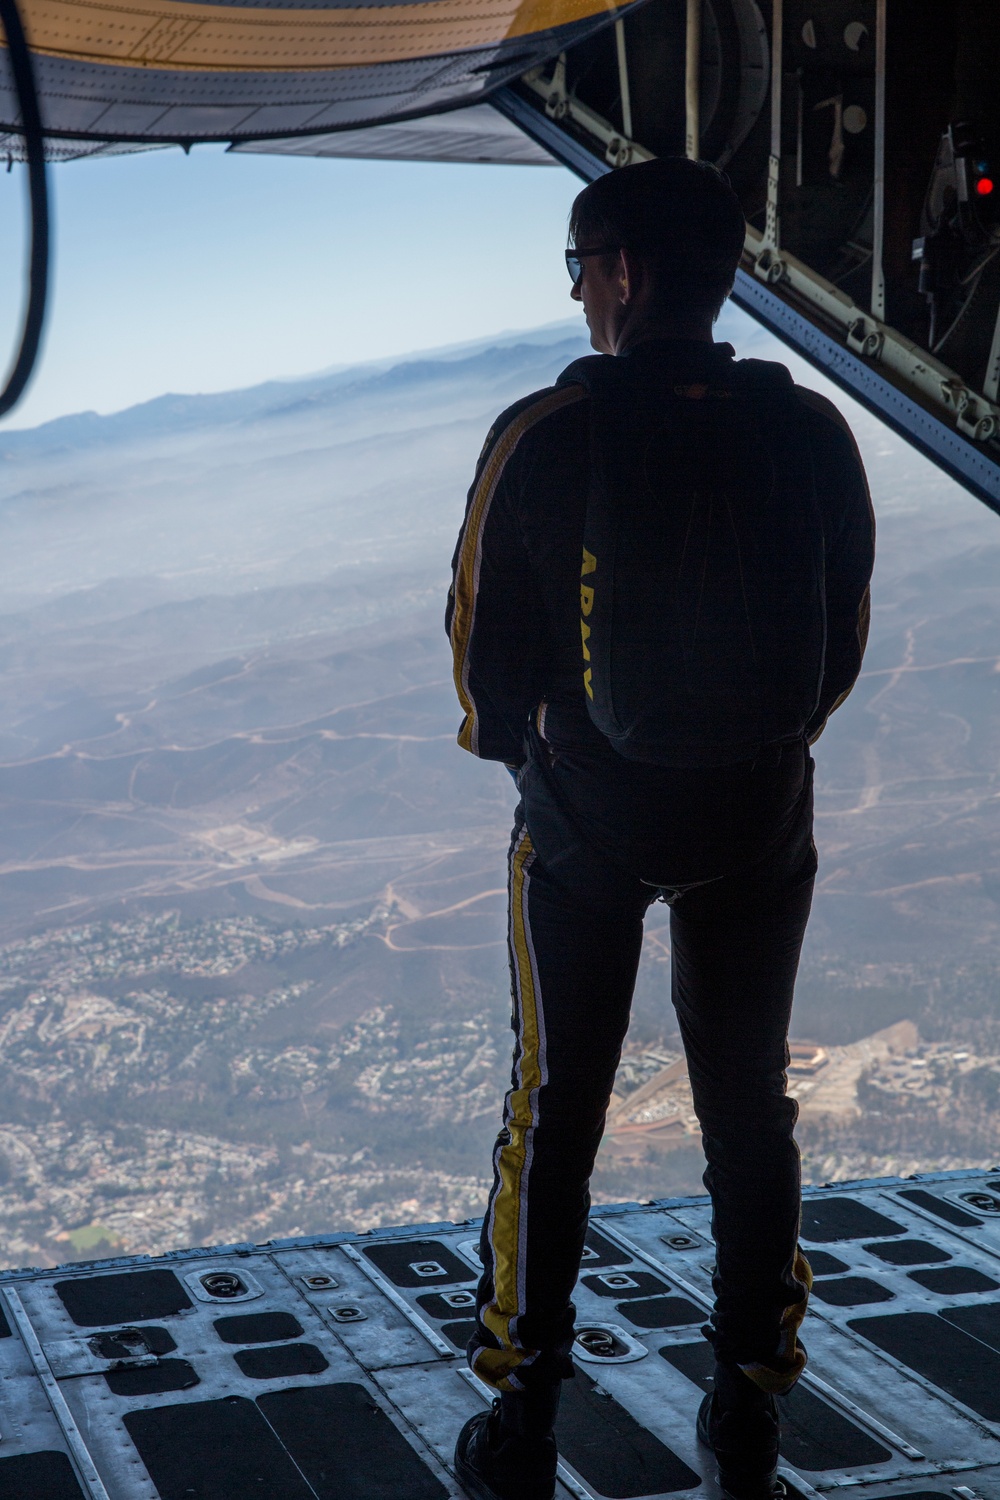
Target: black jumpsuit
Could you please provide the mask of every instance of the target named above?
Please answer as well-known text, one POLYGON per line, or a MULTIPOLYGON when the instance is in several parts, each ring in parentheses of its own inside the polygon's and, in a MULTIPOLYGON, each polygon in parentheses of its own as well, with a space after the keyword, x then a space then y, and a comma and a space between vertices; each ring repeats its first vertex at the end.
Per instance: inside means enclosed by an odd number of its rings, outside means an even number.
MULTIPOLYGON (((717 1354, 772 1392, 789 1389, 806 1362, 798 1337, 812 1276, 798 1246, 800 1161, 793 1135, 798 1106, 786 1096, 787 1037, 794 982, 817 866, 812 834, 812 743, 858 676, 867 635, 875 524, 861 460, 847 425, 831 403, 795 387, 823 528, 826 648, 820 701, 797 741, 765 746, 753 761, 712 769, 671 769, 624 760, 593 726, 587 712, 581 669, 580 560, 589 477, 589 398, 582 385, 568 384, 535 393, 505 411, 491 430, 480 459, 455 557, 447 620, 464 718, 458 742, 473 754, 517 767, 520 794, 509 856, 509 941, 515 1045, 512 1078, 494 1154, 494 1180, 482 1233, 483 1274, 469 1361, 477 1374, 499 1390, 515 1390, 569 1374, 574 1312, 572 1301, 589 1211, 588 1187, 627 1026, 647 906, 661 894, 671 905, 672 991, 705 1151, 718 1259, 711 1336, 717 1354)), ((629 379, 695 391, 735 378, 731 346, 656 339, 623 354, 629 379)))

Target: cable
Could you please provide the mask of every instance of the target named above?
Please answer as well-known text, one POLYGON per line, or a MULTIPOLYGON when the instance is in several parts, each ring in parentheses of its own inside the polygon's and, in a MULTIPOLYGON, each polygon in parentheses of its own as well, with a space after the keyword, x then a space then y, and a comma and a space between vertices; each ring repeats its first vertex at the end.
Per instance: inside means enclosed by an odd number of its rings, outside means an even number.
MULTIPOLYGON (((971 307, 979 287, 979 283, 986 265, 993 257, 989 256, 985 262, 978 268, 966 297, 945 333, 935 342, 936 328, 932 325, 928 342, 930 347, 931 353, 937 355, 955 332, 971 307)), ((968 284, 963 280, 959 285, 968 284)))
POLYGON ((959 286, 968 285, 974 277, 978 277, 985 268, 1000 252, 1000 242, 994 244, 973 268, 959 279, 959 286))
POLYGON ((31 239, 27 303, 19 349, 0 397, 0 418, 10 412, 21 397, 30 378, 38 355, 46 310, 49 275, 49 207, 43 131, 32 62, 16 0, 0 0, 0 13, 21 116, 21 129, 25 142, 31 218, 31 239))

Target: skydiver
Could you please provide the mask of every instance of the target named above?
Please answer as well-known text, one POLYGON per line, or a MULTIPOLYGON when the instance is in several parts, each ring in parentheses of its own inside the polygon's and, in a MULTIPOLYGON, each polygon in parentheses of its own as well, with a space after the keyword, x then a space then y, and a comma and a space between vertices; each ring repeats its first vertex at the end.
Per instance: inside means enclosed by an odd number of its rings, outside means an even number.
POLYGON ((794 983, 815 878, 810 747, 858 677, 867 636, 875 524, 862 463, 847 423, 827 400, 794 384, 784 365, 736 359, 712 328, 733 284, 746 233, 741 205, 724 176, 706 163, 666 158, 617 169, 585 188, 572 206, 567 266, 597 354, 571 364, 554 385, 514 403, 492 426, 480 458, 454 560, 447 615, 466 751, 508 764, 520 791, 509 855, 509 934, 515 1055, 482 1234, 476 1327, 467 1352, 472 1370, 497 1393, 491 1410, 470 1418, 457 1440, 456 1474, 474 1500, 550 1500, 558 1458, 553 1432, 562 1380, 573 1375, 574 1290, 587 1228, 590 1178, 626 1032, 646 909, 658 897, 671 907, 672 993, 705 1151, 716 1248, 715 1305, 706 1334, 715 1351, 714 1388, 699 1409, 697 1437, 714 1452, 723 1489, 734 1500, 768 1500, 779 1491, 777 1396, 791 1390, 807 1360, 799 1335, 813 1275, 799 1247, 800 1159, 793 1135, 798 1106, 786 1094, 787 1038, 794 983))

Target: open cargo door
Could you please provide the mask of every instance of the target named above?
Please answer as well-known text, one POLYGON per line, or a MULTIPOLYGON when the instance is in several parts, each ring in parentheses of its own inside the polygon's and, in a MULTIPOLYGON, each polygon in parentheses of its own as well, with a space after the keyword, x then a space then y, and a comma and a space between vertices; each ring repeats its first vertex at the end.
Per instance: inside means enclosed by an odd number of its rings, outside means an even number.
MULTIPOLYGON (((331 4, 328 0, 22 0, 50 157, 222 140, 238 150, 464 161, 563 162, 585 179, 653 154, 697 154, 725 168, 743 202, 749 230, 734 299, 992 507, 1000 510, 1000 63, 1000 7, 992 0, 642 0, 616 8, 591 0, 395 0, 364 6, 331 4)), ((20 157, 23 129, 12 79, 0 86, 0 147, 20 157)))

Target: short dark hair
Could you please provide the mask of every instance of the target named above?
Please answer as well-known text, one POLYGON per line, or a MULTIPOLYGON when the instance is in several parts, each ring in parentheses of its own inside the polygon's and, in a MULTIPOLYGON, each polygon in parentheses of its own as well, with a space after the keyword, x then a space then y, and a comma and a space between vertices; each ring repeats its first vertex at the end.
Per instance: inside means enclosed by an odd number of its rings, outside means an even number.
POLYGON ((581 249, 601 243, 630 250, 651 268, 658 300, 677 308, 711 309, 714 319, 731 291, 743 247, 746 227, 741 203, 726 177, 712 163, 676 157, 634 163, 612 171, 595 180, 578 195, 571 210, 569 229, 572 244, 581 249))

